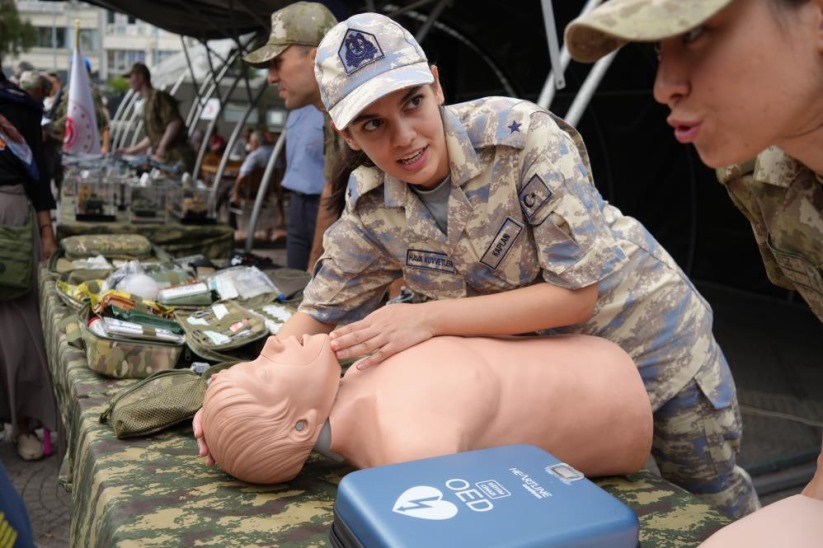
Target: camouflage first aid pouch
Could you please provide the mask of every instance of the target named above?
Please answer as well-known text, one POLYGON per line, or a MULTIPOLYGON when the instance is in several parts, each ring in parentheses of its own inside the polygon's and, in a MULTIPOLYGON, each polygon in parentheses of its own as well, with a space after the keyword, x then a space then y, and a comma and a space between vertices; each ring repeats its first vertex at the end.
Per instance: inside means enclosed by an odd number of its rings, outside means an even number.
POLYGON ((155 372, 174 368, 182 352, 184 344, 180 342, 149 337, 151 329, 147 328, 146 332, 129 336, 109 334, 96 328, 95 323, 101 324, 104 319, 90 313, 87 305, 78 312, 79 335, 85 347, 88 364, 91 369, 106 376, 116 378, 145 378, 155 372))
POLYGON ((138 234, 88 234, 63 238, 60 242, 61 247, 65 250, 65 257, 70 260, 81 259, 101 255, 108 258, 123 259, 143 259, 149 257, 152 252, 152 244, 147 238, 138 234))
POLYGON ((263 339, 268 336, 269 330, 261 316, 233 301, 222 301, 194 312, 176 309, 173 316, 184 329, 188 346, 197 355, 205 359, 219 362, 241 359, 255 359, 262 348, 263 339))

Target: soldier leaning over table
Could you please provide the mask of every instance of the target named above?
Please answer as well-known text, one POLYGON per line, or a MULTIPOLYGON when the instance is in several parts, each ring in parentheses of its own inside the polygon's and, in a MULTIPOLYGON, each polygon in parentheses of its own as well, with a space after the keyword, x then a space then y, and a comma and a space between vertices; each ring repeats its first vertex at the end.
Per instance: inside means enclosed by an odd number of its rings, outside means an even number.
POLYGON ((118 153, 133 154, 141 153, 151 147, 153 156, 157 161, 167 163, 183 162, 186 171, 191 173, 195 163, 195 153, 188 139, 188 131, 180 114, 177 102, 171 95, 164 91, 155 89, 151 83, 151 74, 146 65, 138 62, 134 64, 129 72, 124 75, 128 80, 130 87, 143 97, 142 116, 146 135, 137 145, 117 149, 118 153))

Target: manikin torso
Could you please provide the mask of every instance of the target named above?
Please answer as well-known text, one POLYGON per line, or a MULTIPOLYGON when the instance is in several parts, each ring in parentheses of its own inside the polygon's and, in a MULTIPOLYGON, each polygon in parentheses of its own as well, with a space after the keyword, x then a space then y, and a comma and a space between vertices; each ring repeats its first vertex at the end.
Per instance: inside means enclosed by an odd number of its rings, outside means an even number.
POLYGON ((612 343, 600 338, 581 336, 517 339, 445 337, 434 338, 408 349, 367 370, 349 369, 341 382, 329 419, 331 431, 331 449, 356 467, 367 467, 513 443, 527 443, 543 448, 590 476, 634 472, 644 465, 651 445, 652 413, 644 386, 632 360, 612 343))
POLYGON ((518 338, 436 337, 391 356, 379 365, 362 371, 352 366, 343 378, 327 335, 304 336, 302 342, 293 337, 281 341, 272 336, 257 359, 219 373, 208 388, 201 413, 204 434, 213 458, 232 476, 255 483, 279 483, 296 477, 313 446, 325 454, 332 453, 361 468, 508 444, 523 443, 539 446, 590 476, 630 473, 642 467, 648 457, 652 435, 652 414, 649 399, 634 362, 616 345, 603 339, 582 335, 518 338))

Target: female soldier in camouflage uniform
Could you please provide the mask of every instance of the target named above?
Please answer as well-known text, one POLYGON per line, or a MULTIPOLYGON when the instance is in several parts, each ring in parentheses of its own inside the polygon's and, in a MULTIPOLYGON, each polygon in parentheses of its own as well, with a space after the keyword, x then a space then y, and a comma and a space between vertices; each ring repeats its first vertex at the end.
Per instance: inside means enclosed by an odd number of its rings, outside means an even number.
POLYGON ((702 494, 734 515, 744 515, 758 505, 749 477, 735 462, 741 429, 734 385, 725 358, 713 337, 711 310, 670 256, 638 222, 605 203, 592 183, 586 150, 577 131, 534 104, 516 99, 488 98, 445 108, 435 66, 430 68, 423 51, 410 34, 392 20, 376 14, 360 14, 334 27, 319 46, 315 68, 323 99, 335 125, 351 148, 364 151, 375 167, 358 167, 350 178, 343 217, 328 230, 324 239, 325 253, 319 260, 299 311, 280 331, 284 336, 332 331, 332 345, 340 359, 365 355, 359 366, 363 368, 435 335, 510 335, 530 332, 591 334, 610 339, 623 347, 637 362, 655 413, 654 454, 664 476, 691 491, 702 494), (378 307, 388 285, 402 275, 412 290, 431 299, 424 303, 378 307))
MULTIPOLYGON (((823 125, 823 2, 816 0, 695 0, 689 1, 613 0, 571 23, 565 36, 571 54, 580 61, 592 61, 630 41, 659 42, 660 63, 654 90, 655 98, 673 111, 668 120, 680 142, 694 144, 704 163, 716 168, 733 201, 751 223, 770 280, 779 286, 799 292, 816 316, 823 322, 823 125)), ((804 493, 823 499, 823 454, 819 456, 817 474, 804 493)))

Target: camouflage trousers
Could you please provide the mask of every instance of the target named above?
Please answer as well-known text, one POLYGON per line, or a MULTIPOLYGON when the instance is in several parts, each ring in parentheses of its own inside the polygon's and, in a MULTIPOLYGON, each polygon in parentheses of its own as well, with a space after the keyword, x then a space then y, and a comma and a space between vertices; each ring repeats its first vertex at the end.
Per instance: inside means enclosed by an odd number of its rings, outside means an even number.
POLYGON ((760 504, 749 474, 735 463, 739 451, 741 435, 741 420, 736 398, 730 405, 717 410, 703 393, 696 382, 692 381, 654 414, 654 431, 652 453, 663 477, 675 484, 703 498, 734 518, 740 518, 760 508, 760 504))

